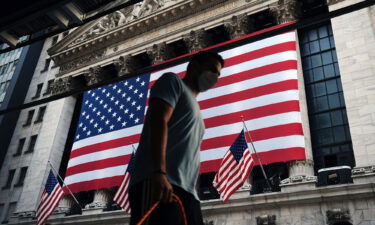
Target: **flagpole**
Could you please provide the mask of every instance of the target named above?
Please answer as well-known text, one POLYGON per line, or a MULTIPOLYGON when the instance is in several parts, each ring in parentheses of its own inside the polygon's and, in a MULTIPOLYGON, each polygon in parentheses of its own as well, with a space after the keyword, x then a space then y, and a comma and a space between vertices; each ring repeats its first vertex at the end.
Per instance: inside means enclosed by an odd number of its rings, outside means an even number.
MULTIPOLYGON (((264 168, 262 164, 259 156, 253 143, 252 139, 248 130, 246 124, 244 120, 244 116, 242 114, 241 119, 242 121, 249 140, 256 156, 260 166, 261 170, 266 181, 267 185, 269 189, 270 192, 272 189, 272 188, 265 172, 264 168)), ((245 138, 246 140, 246 135, 245 138)))
POLYGON ((83 209, 76 198, 75 197, 72 192, 68 186, 69 185, 66 185, 64 181, 61 177, 57 171, 53 166, 49 160, 48 162, 50 165, 52 169, 57 175, 63 183, 67 188, 70 194, 81 209, 82 211, 83 209))

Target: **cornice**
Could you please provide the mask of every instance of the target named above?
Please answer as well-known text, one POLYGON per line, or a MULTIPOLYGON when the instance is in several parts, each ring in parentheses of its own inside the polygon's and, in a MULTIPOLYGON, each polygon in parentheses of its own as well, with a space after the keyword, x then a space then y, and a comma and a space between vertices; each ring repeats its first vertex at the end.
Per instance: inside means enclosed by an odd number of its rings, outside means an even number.
MULTIPOLYGON (((55 62, 59 65, 83 56, 95 51, 136 36, 142 33, 152 30, 169 23, 177 20, 186 16, 213 6, 221 2, 228 1, 226 0, 185 0, 164 8, 149 15, 133 21, 129 23, 126 23, 90 38, 79 43, 74 44, 71 46, 66 42, 64 47, 60 46, 61 49, 63 47, 62 51, 58 51, 58 48, 50 48, 49 53, 55 62)), ((88 28, 94 24, 90 24, 86 28, 84 32, 78 32, 82 35, 88 28)))

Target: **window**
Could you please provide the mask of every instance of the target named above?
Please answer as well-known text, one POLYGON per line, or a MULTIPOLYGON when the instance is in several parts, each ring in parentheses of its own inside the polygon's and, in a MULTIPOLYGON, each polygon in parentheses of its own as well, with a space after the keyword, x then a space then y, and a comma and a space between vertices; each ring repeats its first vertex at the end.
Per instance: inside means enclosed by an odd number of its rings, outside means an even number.
POLYGON ((46 106, 43 106, 39 108, 38 114, 37 118, 34 123, 37 123, 42 122, 46 109, 46 106))
POLYGON ((46 59, 44 67, 42 71, 40 72, 44 72, 48 70, 49 69, 50 61, 51 63, 51 58, 47 58, 49 59, 46 59))
POLYGON ((49 79, 47 86, 47 88, 44 94, 42 95, 47 95, 51 93, 51 88, 54 81, 54 79, 50 80, 49 79))
POLYGON ((30 125, 34 114, 34 110, 30 110, 28 113, 28 116, 26 121, 24 125, 22 126, 26 127, 24 126, 29 126, 30 125))
POLYGON ((6 215, 5 216, 3 222, 2 220, 2 224, 7 224, 9 220, 11 215, 15 212, 16 206, 17 203, 15 202, 13 202, 9 204, 6 215))
POLYGON ((314 28, 306 30, 302 30, 300 34, 300 45, 308 108, 311 134, 314 158, 315 172, 321 168, 344 165, 354 167, 354 159, 344 99, 334 40, 331 25, 327 24, 314 28))
POLYGON ((14 169, 10 170, 9 169, 8 178, 6 184, 4 185, 2 189, 9 189, 11 186, 14 176, 16 170, 14 169))
POLYGON ((19 141, 18 145, 17 150, 13 155, 13 156, 17 156, 21 155, 26 139, 27 138, 21 138, 19 141))
POLYGON ((37 85, 37 89, 35 94, 36 95, 32 97, 32 99, 36 99, 36 98, 40 97, 41 92, 43 85, 43 83, 41 83, 37 85))
POLYGON ((15 60, 13 64, 12 69, 11 71, 15 71, 16 68, 18 63, 18 59, 16 60, 15 60))
POLYGON ((34 136, 31 136, 28 148, 26 152, 24 153, 30 153, 34 151, 35 146, 37 138, 37 135, 32 135, 34 136))
POLYGON ((20 173, 18 181, 14 186, 17 187, 22 186, 24 182, 24 180, 26 176, 28 168, 29 167, 22 167, 20 173))

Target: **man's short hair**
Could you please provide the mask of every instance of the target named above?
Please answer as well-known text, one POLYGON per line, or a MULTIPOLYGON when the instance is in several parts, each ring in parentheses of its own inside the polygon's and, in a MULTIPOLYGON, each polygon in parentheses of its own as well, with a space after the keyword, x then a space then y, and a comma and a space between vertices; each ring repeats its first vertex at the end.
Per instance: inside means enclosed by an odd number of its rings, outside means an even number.
POLYGON ((224 66, 224 61, 223 59, 218 53, 209 51, 201 51, 195 54, 194 54, 189 63, 188 68, 189 70, 189 67, 190 63, 194 61, 199 63, 203 63, 207 61, 209 59, 214 59, 218 61, 221 65, 223 68, 224 66))

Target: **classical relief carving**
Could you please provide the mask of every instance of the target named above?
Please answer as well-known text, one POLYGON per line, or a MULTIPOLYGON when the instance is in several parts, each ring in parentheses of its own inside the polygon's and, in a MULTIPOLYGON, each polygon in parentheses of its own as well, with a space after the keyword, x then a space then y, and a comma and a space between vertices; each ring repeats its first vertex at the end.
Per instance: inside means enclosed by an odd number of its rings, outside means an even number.
POLYGON ((210 39, 204 29, 203 28, 195 31, 192 31, 188 34, 183 36, 183 39, 186 44, 191 52, 197 51, 206 47, 209 46, 210 42, 210 39))
POLYGON ((114 61, 114 65, 118 73, 117 75, 120 76, 131 73, 135 71, 137 67, 136 63, 134 59, 131 55, 127 55, 125 56, 121 56, 116 60, 114 61))
POLYGON ((276 17, 278 24, 286 23, 289 22, 297 20, 300 17, 301 13, 301 6, 299 1, 295 0, 279 0, 278 3, 271 5, 270 9, 272 14, 276 17))
POLYGON ((349 210, 345 209, 338 208, 336 209, 328 210, 326 213, 328 225, 332 225, 336 224, 340 222, 350 222, 351 220, 351 218, 349 210))
POLYGON ((234 16, 230 19, 226 21, 225 20, 224 26, 229 33, 231 38, 232 39, 240 37, 249 33, 253 30, 253 23, 246 14, 240 14, 242 15, 234 16))
POLYGON ((264 216, 260 216, 256 217, 256 221, 257 225, 276 225, 276 215, 262 215, 264 216))
POLYGON ((13 215, 17 216, 19 218, 34 218, 36 216, 36 212, 34 211, 25 211, 23 212, 13 213, 13 215))
POLYGON ((72 84, 73 78, 69 76, 70 77, 65 77, 57 79, 52 83, 51 87, 52 93, 53 95, 60 94, 65 92, 70 91, 73 89, 73 85, 72 84))
POLYGON ((78 68, 88 65, 99 60, 104 57, 106 51, 105 49, 101 49, 103 50, 96 51, 90 54, 86 55, 83 56, 73 60, 60 66, 60 74, 64 74, 72 71, 77 69, 78 68))
POLYGON ((167 59, 172 57, 172 53, 171 52, 168 48, 167 44, 164 41, 163 43, 157 44, 155 44, 151 47, 146 50, 147 53, 151 60, 153 64, 167 60, 167 59))
POLYGON ((148 15, 164 6, 165 0, 144 0, 144 1, 114 12, 99 19, 95 25, 68 46, 72 46, 78 43, 82 42, 98 35, 106 32, 120 26, 131 22, 144 16, 148 15))
POLYGON ((103 73, 103 69, 99 66, 94 66, 96 67, 90 67, 88 71, 89 72, 84 73, 83 75, 85 79, 88 86, 98 83, 104 80, 105 78, 103 73))

